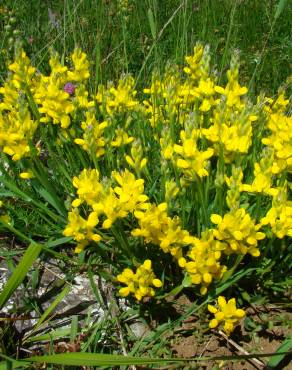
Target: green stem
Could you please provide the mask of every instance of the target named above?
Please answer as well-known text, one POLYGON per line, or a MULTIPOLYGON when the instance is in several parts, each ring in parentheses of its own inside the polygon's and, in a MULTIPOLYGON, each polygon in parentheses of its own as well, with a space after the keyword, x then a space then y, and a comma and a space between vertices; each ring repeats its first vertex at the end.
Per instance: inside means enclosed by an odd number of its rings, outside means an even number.
POLYGON ((203 212, 203 216, 204 226, 202 229, 204 229, 208 228, 209 224, 209 218, 207 210, 207 206, 205 200, 205 198, 203 190, 203 181, 199 178, 198 177, 197 185, 200 203, 203 212))

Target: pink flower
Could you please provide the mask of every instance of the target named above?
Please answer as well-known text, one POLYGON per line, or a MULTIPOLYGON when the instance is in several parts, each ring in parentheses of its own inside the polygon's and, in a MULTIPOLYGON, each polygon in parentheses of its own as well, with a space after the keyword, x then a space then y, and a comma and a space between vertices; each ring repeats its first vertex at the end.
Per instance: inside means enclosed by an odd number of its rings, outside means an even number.
POLYGON ((73 83, 69 82, 65 84, 63 89, 65 89, 63 90, 69 94, 69 95, 73 95, 75 92, 75 85, 73 83))

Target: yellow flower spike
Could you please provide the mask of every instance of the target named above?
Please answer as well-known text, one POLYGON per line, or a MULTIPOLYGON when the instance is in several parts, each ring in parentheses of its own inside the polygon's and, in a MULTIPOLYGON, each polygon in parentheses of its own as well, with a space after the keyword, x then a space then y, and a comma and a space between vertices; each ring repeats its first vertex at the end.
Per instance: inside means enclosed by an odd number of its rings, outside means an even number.
POLYGON ((124 269, 122 273, 117 276, 117 281, 128 286, 119 289, 119 294, 124 297, 128 296, 130 293, 134 295, 137 300, 140 301, 145 297, 152 297, 155 295, 155 291, 152 287, 159 288, 163 286, 161 280, 157 279, 152 269, 152 260, 145 260, 137 269, 135 273, 129 268, 124 269))
POLYGON ((208 286, 212 283, 213 279, 220 279, 226 270, 226 267, 220 265, 219 260, 221 254, 220 250, 226 248, 223 244, 215 240, 211 231, 202 232, 202 238, 198 239, 193 237, 189 238, 189 242, 192 246, 186 257, 181 257, 178 261, 179 266, 184 269, 186 273, 190 276, 192 284, 196 285, 200 285, 200 294, 205 295, 208 290, 208 286))
POLYGON ((76 207, 75 209, 68 213, 68 223, 66 227, 63 232, 63 236, 70 236, 74 238, 78 243, 75 250, 76 253, 80 253, 91 241, 99 242, 102 237, 94 232, 94 227, 98 224, 98 220, 95 214, 93 213, 90 214, 87 220, 80 216, 79 211, 76 207))
POLYGON ((17 55, 18 53, 14 62, 8 66, 8 69, 13 72, 12 80, 14 85, 16 89, 20 89, 24 87, 25 85, 30 86, 32 78, 35 73, 36 69, 30 65, 30 61, 23 49, 17 52, 17 55))
POLYGON ((78 207, 81 203, 85 202, 89 205, 92 206, 98 202, 101 196, 103 191, 103 187, 99 181, 99 174, 98 170, 94 169, 93 170, 89 169, 84 169, 77 178, 77 175, 73 179, 73 185, 77 190, 78 199, 73 201, 73 207, 78 207))
POLYGON ((197 44, 194 48, 194 52, 192 56, 186 56, 185 59, 189 66, 184 68, 184 72, 190 76, 192 80, 196 81, 203 77, 207 77, 209 70, 209 51, 207 47, 203 47, 203 45, 199 44, 197 44))
POLYGON ((208 164, 208 159, 213 156, 214 150, 209 148, 205 151, 199 151, 197 147, 197 141, 199 133, 197 129, 193 129, 190 134, 187 134, 186 131, 181 131, 180 135, 181 139, 182 145, 174 145, 174 152, 177 153, 178 157, 175 163, 178 168, 181 169, 184 175, 187 179, 192 180, 196 179, 196 176, 203 177, 209 174, 206 168, 208 164))
POLYGON ((127 132, 126 132, 121 128, 119 128, 115 130, 115 136, 114 140, 111 141, 111 146, 116 147, 120 147, 131 143, 134 141, 134 137, 130 136, 128 136, 127 132))
POLYGON ((228 336, 231 334, 235 327, 245 315, 245 310, 236 308, 236 301, 234 297, 227 302, 224 296, 219 296, 217 300, 217 308, 212 305, 208 305, 208 311, 215 315, 215 318, 210 320, 209 327, 212 329, 222 325, 225 332, 228 336))
POLYGON ((38 124, 37 122, 31 119, 31 115, 27 106, 25 102, 21 102, 15 106, 13 110, 6 113, 0 111, 0 148, 5 153, 12 157, 12 161, 17 161, 24 157, 28 157, 30 154, 30 150, 29 141, 31 141, 37 128, 38 124))
POLYGON ((120 208, 124 210, 126 213, 138 211, 138 210, 147 208, 149 206, 147 205, 148 197, 144 193, 144 179, 136 179, 132 173, 127 170, 123 171, 125 172, 119 173, 113 170, 112 176, 119 186, 114 187, 114 192, 118 195, 118 199, 120 203, 120 208))
POLYGON ((99 90, 96 97, 97 101, 101 104, 101 110, 104 111, 110 116, 112 116, 117 113, 120 113, 129 111, 133 111, 138 109, 139 103, 135 98, 137 92, 134 90, 134 86, 135 82, 133 78, 129 76, 125 76, 119 80, 117 88, 113 86, 106 89, 102 86, 99 86, 99 90))
POLYGON ((265 238, 265 234, 257 231, 261 226, 260 224, 256 225, 244 208, 240 208, 231 211, 222 217, 218 215, 214 214, 211 217, 211 221, 218 226, 213 232, 214 237, 218 240, 225 243, 224 251, 226 254, 235 253, 246 255, 248 253, 255 257, 260 255, 260 252, 258 248, 258 241, 265 238))
POLYGON ((143 158, 143 149, 140 140, 135 140, 133 143, 131 150, 131 156, 126 154, 125 158, 127 162, 136 172, 138 174, 144 169, 147 163, 147 158, 143 158))
POLYGON ((89 63, 86 55, 81 49, 77 48, 76 48, 71 56, 74 68, 73 71, 68 71, 68 79, 69 81, 82 82, 86 80, 90 77, 89 68, 89 63))
POLYGON ((105 139, 103 135, 105 130, 108 125, 108 121, 98 122, 95 116, 95 112, 90 110, 85 113, 86 115, 86 120, 82 122, 81 126, 83 131, 83 135, 82 139, 77 137, 74 141, 76 144, 82 146, 83 150, 84 150, 90 154, 95 154, 97 158, 101 157, 105 152, 105 139))
POLYGON ((135 212, 134 215, 138 220, 140 228, 132 230, 132 235, 137 237, 141 236, 145 238, 145 243, 153 243, 160 246, 164 253, 171 253, 176 258, 181 258, 182 246, 188 244, 183 241, 190 234, 186 231, 181 229, 179 218, 171 218, 167 216, 167 203, 162 203, 157 206, 153 204, 144 211, 146 212, 135 212))
POLYGON ((268 212, 267 212, 266 216, 261 219, 261 225, 270 225, 272 231, 277 237, 281 239, 287 236, 292 236, 292 204, 287 199, 288 195, 287 190, 285 185, 273 198, 272 206, 268 212))

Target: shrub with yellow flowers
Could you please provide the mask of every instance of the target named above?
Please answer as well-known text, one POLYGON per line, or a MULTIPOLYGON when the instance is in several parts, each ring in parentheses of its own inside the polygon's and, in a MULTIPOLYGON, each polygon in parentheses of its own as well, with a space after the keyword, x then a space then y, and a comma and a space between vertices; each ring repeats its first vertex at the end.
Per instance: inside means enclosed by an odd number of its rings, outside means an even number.
MULTIPOLYGON (((139 303, 146 297, 155 300, 156 289, 164 287, 162 296, 176 294, 187 285, 193 295, 209 297, 219 287, 231 286, 233 275, 245 276, 244 271, 249 271, 249 263, 260 267, 264 260, 276 261, 281 258, 270 245, 277 242, 285 250, 287 238, 292 236, 291 174, 292 162, 292 124, 288 101, 282 88, 274 98, 261 96, 254 100, 249 97, 248 88, 240 83, 238 55, 233 57, 225 80, 212 68, 209 48, 198 43, 194 48, 193 54, 185 57, 186 64, 182 69, 169 63, 164 74, 153 73, 149 86, 139 91, 137 81, 131 75, 124 75, 119 80, 99 85, 93 94, 89 83, 91 66, 85 53, 78 48, 64 58, 52 51, 47 74, 37 70, 23 50, 17 50, 14 61, 8 67, 7 77, 0 89, 0 147, 1 195, 5 196, 5 217, 9 224, 1 217, 2 226, 16 231, 19 238, 28 232, 28 239, 43 242, 56 238, 50 245, 73 245, 83 261, 93 254, 110 280, 123 285, 118 291, 121 297, 133 296, 139 303), (17 216, 16 207, 23 208, 25 204, 29 210, 25 220, 17 216), (33 222, 28 218, 32 212, 42 222, 33 222), (152 264, 161 280, 156 278, 152 264)), ((216 316, 210 323, 211 329, 222 325, 227 335, 231 334, 235 326, 244 316, 244 311, 237 308, 234 297, 228 301, 220 295, 217 305, 207 307, 216 316)), ((286 271, 286 265, 281 264, 281 270, 286 271)))

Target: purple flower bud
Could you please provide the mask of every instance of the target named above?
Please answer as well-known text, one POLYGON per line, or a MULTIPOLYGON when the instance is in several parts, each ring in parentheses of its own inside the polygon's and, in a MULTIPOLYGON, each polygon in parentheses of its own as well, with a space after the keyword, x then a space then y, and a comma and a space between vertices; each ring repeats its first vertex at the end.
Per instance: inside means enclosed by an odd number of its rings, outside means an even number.
POLYGON ((71 95, 73 95, 75 92, 75 87, 73 83, 69 82, 65 84, 63 90, 64 88, 64 91, 71 95))

